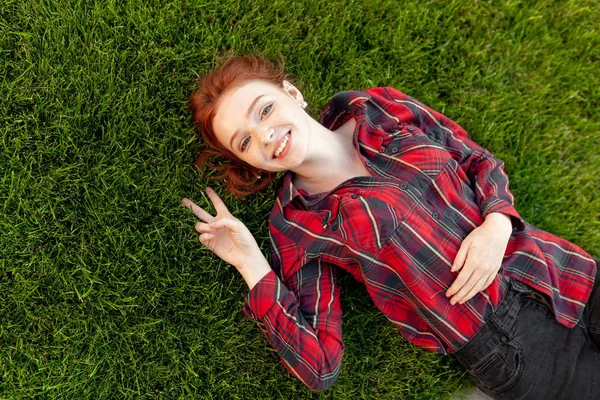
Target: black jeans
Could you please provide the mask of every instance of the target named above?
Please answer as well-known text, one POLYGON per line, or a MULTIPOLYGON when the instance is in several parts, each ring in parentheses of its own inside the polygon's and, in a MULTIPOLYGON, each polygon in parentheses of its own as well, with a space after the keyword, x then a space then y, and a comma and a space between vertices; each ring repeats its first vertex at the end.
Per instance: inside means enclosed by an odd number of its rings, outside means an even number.
POLYGON ((511 279, 509 289, 497 310, 482 329, 462 348, 453 354, 466 369, 479 388, 495 399, 515 400, 522 399, 540 400, 557 399, 600 400, 600 274, 599 270, 593 291, 584 311, 584 315, 576 327, 569 329, 557 322, 546 297, 521 282, 511 279))
POLYGON ((600 259, 594 258, 598 268, 594 289, 584 311, 583 319, 588 323, 588 329, 593 340, 600 350, 600 259))

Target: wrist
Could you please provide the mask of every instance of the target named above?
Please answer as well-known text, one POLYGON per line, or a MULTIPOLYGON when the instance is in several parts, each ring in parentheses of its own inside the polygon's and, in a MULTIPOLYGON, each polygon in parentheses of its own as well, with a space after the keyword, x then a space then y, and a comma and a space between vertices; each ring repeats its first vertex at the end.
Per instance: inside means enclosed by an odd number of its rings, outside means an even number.
POLYGON ((266 275, 272 270, 269 264, 264 256, 261 254, 248 260, 244 264, 237 268, 240 273, 247 284, 250 290, 266 275))
POLYGON ((493 212, 486 215, 484 220, 484 224, 493 226, 495 230, 497 230, 508 235, 512 232, 512 220, 509 215, 497 212, 493 212))

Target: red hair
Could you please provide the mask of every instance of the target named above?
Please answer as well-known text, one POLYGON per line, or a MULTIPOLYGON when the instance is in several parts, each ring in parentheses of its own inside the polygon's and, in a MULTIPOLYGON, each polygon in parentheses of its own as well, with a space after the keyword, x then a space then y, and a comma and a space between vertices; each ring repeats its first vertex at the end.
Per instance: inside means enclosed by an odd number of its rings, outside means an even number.
POLYGON ((225 186, 235 197, 242 197, 266 188, 276 178, 276 173, 261 170, 252 166, 238 158, 218 141, 213 129, 213 123, 219 98, 228 90, 239 87, 250 80, 263 80, 281 87, 286 76, 283 69, 282 60, 277 67, 263 56, 253 55, 229 57, 222 65, 201 77, 198 82, 198 89, 191 94, 188 101, 188 105, 203 140, 208 147, 200 153, 195 164, 201 171, 206 166, 218 172, 214 179, 225 179, 225 186), (213 157, 220 158, 220 162, 213 162, 213 157))

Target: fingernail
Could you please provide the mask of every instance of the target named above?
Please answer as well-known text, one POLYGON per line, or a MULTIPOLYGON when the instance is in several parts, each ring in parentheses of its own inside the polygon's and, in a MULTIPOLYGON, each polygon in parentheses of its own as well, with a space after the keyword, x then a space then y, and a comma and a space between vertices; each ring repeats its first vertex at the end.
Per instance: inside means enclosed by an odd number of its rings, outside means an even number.
POLYGON ((451 300, 450 303, 451 305, 455 305, 456 304, 456 300, 451 300))

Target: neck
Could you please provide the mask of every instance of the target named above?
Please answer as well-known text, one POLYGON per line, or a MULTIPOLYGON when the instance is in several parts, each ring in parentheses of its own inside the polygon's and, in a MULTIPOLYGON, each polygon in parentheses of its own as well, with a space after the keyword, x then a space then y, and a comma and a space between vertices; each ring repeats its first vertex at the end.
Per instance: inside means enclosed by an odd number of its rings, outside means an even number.
POLYGON ((363 167, 353 143, 353 136, 356 120, 351 119, 335 131, 330 130, 317 123, 312 130, 313 134, 309 143, 309 155, 302 164, 293 170, 295 177, 295 185, 311 192, 320 192, 332 189, 345 180, 351 177, 368 173, 363 167))

